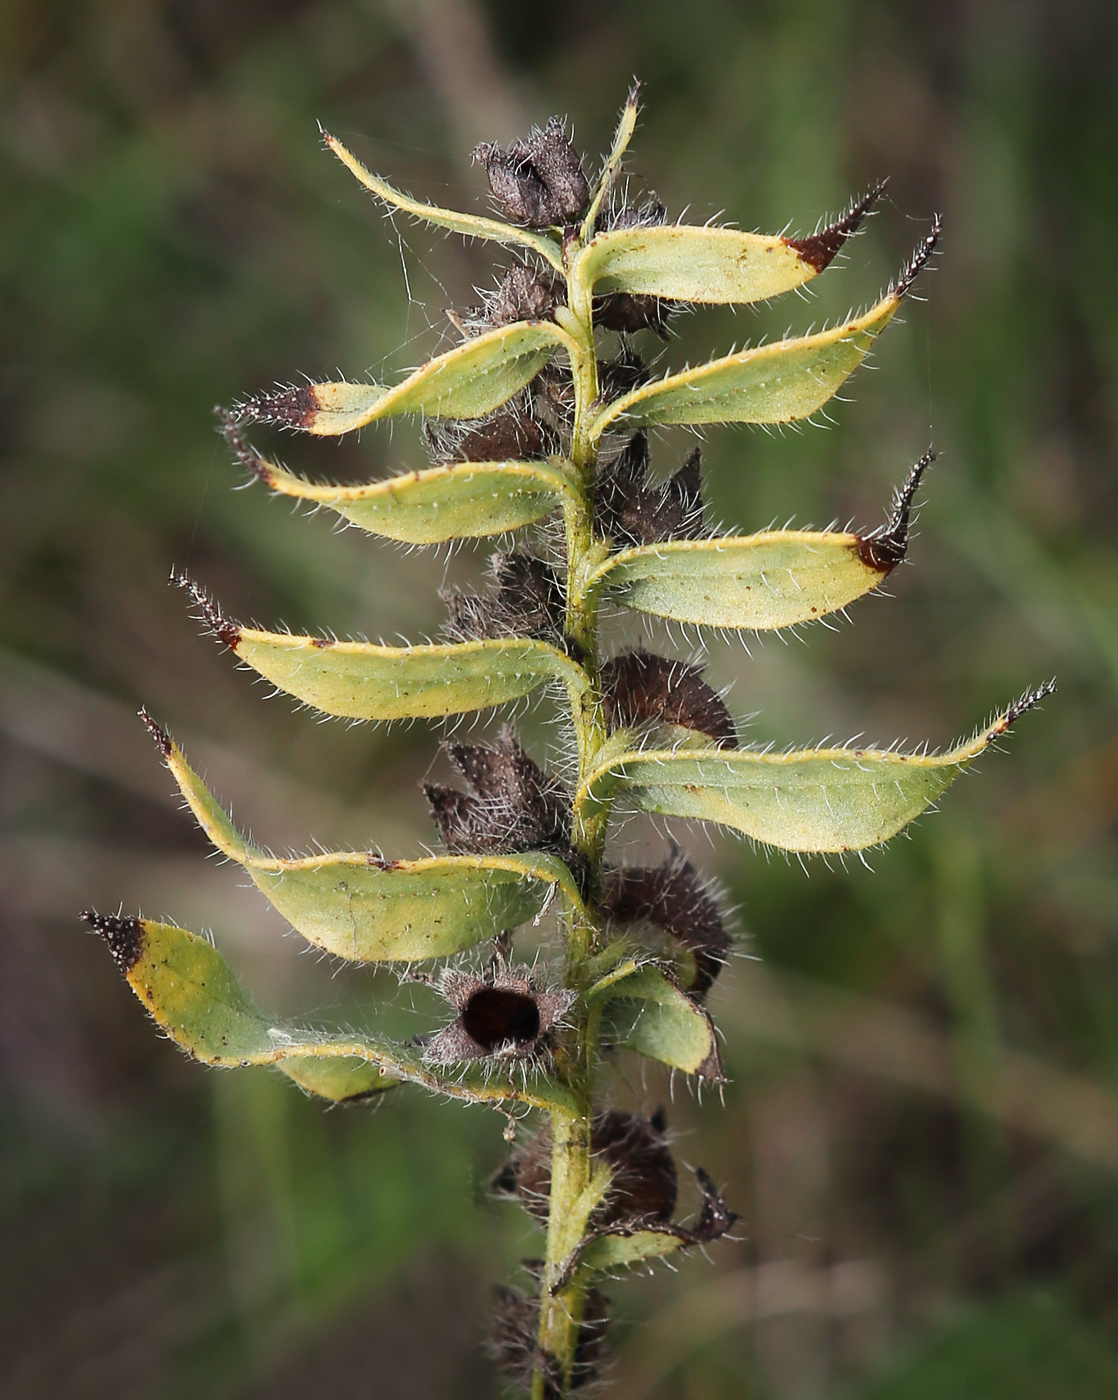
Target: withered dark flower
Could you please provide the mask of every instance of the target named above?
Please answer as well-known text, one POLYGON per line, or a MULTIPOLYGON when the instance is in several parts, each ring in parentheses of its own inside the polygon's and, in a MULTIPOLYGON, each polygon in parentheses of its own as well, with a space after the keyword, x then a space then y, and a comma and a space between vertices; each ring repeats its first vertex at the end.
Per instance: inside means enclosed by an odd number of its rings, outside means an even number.
MULTIPOLYGON (((503 1374, 525 1390, 530 1388, 534 1371, 538 1369, 544 1375, 544 1400, 561 1400, 563 1385, 557 1360, 540 1349, 538 1342, 540 1304, 538 1294, 530 1294, 516 1288, 502 1287, 495 1290, 495 1309, 487 1346, 488 1353, 503 1374)), ((570 1389, 579 1389, 598 1377, 604 1356, 608 1321, 608 1300, 599 1288, 591 1287, 586 1292, 571 1372, 570 1389)))
POLYGON ((472 307, 463 313, 447 312, 448 317, 457 328, 468 336, 523 321, 534 322, 554 319, 555 307, 563 301, 562 287, 549 277, 524 264, 518 263, 506 273, 495 291, 486 295, 482 305, 472 307))
POLYGON ((639 432, 633 435, 620 453, 602 471, 596 491, 595 512, 597 529, 620 545, 647 545, 675 539, 697 539, 704 535, 700 448, 696 447, 676 474, 661 487, 648 483, 649 449, 646 434, 639 432))
POLYGON ((424 1056, 431 1064, 450 1064, 480 1059, 505 1060, 534 1058, 546 1052, 554 1029, 576 1000, 576 993, 567 989, 540 989, 528 968, 499 966, 483 976, 459 969, 444 968, 436 987, 458 1013, 455 1020, 431 1037, 424 1048, 424 1056))
POLYGON ((606 870, 604 877, 601 902, 604 913, 619 923, 628 924, 646 921, 660 928, 693 957, 695 968, 693 979, 686 990, 693 999, 702 1001, 725 965, 732 942, 724 927, 717 900, 690 861, 676 850, 658 867, 623 867, 606 870))
POLYGON ((425 422, 423 431, 428 450, 434 463, 527 460, 543 456, 554 444, 523 402, 503 408, 481 419, 467 420, 432 419, 425 422))
MULTIPOLYGON (((665 1123, 660 1113, 650 1120, 614 1109, 597 1114, 592 1124, 591 1153, 606 1160, 613 1174, 608 1193, 591 1217, 592 1227, 612 1226, 624 1221, 670 1219, 676 1207, 678 1185, 675 1163, 665 1135, 665 1123)), ((491 1182, 495 1193, 516 1197, 535 1218, 545 1222, 548 1216, 551 1175, 552 1134, 545 1125, 491 1182)))
POLYGON ((485 168, 492 194, 505 218, 511 222, 533 228, 567 225, 577 220, 589 204, 590 187, 582 168, 581 158, 567 135, 561 118, 553 115, 542 130, 534 129, 527 138, 516 140, 506 151, 491 143, 478 144, 473 153, 474 159, 485 168))
POLYGON ((453 854, 491 854, 546 849, 565 854, 570 843, 569 802, 559 782, 547 776, 518 744, 509 726, 502 726, 493 745, 466 745, 455 742, 444 743, 446 753, 471 790, 467 792, 424 782, 423 787, 447 850, 453 854))
POLYGON ((700 668, 638 649, 617 656, 603 666, 601 676, 605 717, 610 729, 655 722, 677 726, 705 734, 722 747, 736 747, 735 726, 724 701, 703 678, 700 668))
POLYGON ((562 635, 565 606, 564 590, 556 571, 544 561, 535 557, 522 545, 511 551, 492 554, 488 569, 494 585, 489 596, 467 594, 453 589, 439 594, 448 607, 449 616, 443 630, 448 639, 458 642, 506 636, 551 637, 558 640, 562 635))

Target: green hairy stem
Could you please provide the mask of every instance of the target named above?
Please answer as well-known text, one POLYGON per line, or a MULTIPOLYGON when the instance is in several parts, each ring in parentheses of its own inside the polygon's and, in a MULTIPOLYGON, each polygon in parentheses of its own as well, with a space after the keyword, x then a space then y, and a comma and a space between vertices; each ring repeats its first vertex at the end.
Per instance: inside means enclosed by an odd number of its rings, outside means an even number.
POLYGON ((718 825, 779 850, 844 854, 883 844, 929 807, 973 760, 1053 687, 1028 692, 946 753, 821 747, 774 752, 739 746, 733 717, 695 665, 637 648, 603 656, 598 617, 606 606, 706 627, 773 630, 819 620, 873 591, 905 557, 915 494, 934 453, 914 464, 880 527, 860 532, 771 530, 718 536, 704 525, 698 450, 660 487, 647 475, 650 425, 793 422, 813 416, 857 369, 936 247, 938 220, 880 301, 860 315, 822 332, 743 350, 653 379, 640 351, 682 305, 748 304, 791 291, 823 272, 869 211, 881 185, 802 240, 670 222, 656 199, 631 207, 619 181, 638 110, 631 92, 602 172, 593 183, 557 117, 508 149, 477 147, 501 219, 452 211, 405 196, 324 132, 326 144, 384 210, 515 252, 499 291, 477 312, 450 315, 462 340, 393 386, 339 380, 250 396, 220 418, 234 458, 270 490, 328 508, 372 535, 419 545, 502 536, 562 514, 562 564, 547 558, 546 535, 493 555, 491 595, 450 594, 443 639, 392 647, 242 627, 189 578, 179 578, 209 631, 248 668, 322 714, 370 721, 451 716, 490 709, 549 688, 566 694, 578 777, 568 793, 527 755, 506 725, 489 745, 443 744, 467 789, 423 785, 445 851, 412 859, 351 850, 279 858, 248 840, 163 727, 141 715, 200 827, 308 943, 348 962, 397 965, 402 980, 427 982, 447 1003, 442 1021, 409 1042, 279 1021, 258 1007, 213 943, 172 924, 87 912, 129 984, 161 1029, 190 1056, 216 1067, 269 1066, 326 1102, 359 1103, 407 1085, 504 1112, 511 1132, 532 1113, 535 1126, 492 1183, 547 1229, 543 1261, 525 1261, 532 1286, 500 1292, 491 1351, 508 1380, 537 1400, 559 1400, 596 1376, 607 1315, 600 1284, 635 1264, 720 1238, 737 1219, 702 1170, 695 1174, 702 1207, 690 1222, 677 1220, 677 1172, 662 1116, 621 1109, 605 1065, 623 1051, 700 1080, 723 1080, 715 1027, 704 1002, 731 949, 716 891, 678 850, 656 867, 613 863, 607 850, 613 806, 718 825), (269 425, 334 437, 402 414, 425 420, 434 462, 384 480, 346 487, 303 480, 245 440, 245 425, 269 425), (513 934, 555 904, 560 943, 544 974, 512 961, 513 934))

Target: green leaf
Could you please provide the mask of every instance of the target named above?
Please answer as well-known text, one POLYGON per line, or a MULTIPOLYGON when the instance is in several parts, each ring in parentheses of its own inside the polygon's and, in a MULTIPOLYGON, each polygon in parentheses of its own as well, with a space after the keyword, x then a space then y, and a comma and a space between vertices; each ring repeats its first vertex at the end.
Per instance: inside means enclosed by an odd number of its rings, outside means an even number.
POLYGON ((413 961, 453 955, 535 917, 555 887, 560 887, 576 909, 582 903, 568 868, 557 858, 540 853, 482 856, 460 855, 387 862, 367 853, 336 853, 289 859, 275 857, 249 843, 171 739, 156 730, 165 760, 190 808, 215 847, 247 870, 256 887, 305 939, 333 955, 353 961, 413 961))
POLYGON ((573 1101, 565 1090, 538 1073, 516 1080, 475 1070, 444 1077, 425 1064, 417 1048, 359 1034, 325 1033, 295 1025, 277 1024, 253 1003, 217 949, 207 940, 175 926, 146 920, 86 915, 95 929, 103 935, 130 985, 158 1024, 183 1051, 204 1063, 222 1067, 275 1066, 312 1093, 337 1101, 378 1093, 400 1081, 417 1083, 435 1092, 469 1101, 518 1101, 538 1107, 571 1111, 573 1101))
POLYGON ((573 273, 598 293, 623 292, 691 303, 752 303, 792 290, 817 275, 819 270, 782 237, 740 232, 729 228, 668 225, 627 229, 599 234, 584 247, 573 273))
POLYGON ((638 114, 639 83, 634 83, 628 93, 618 124, 609 154, 594 188, 594 192, 580 231, 580 238, 585 243, 590 239, 603 201, 609 193, 634 132, 638 114))
POLYGON ((742 351, 642 386, 608 404, 591 428, 595 439, 611 425, 695 424, 725 422, 782 423, 810 417, 838 391, 896 312, 901 296, 891 292, 867 313, 831 330, 742 351))
POLYGON ((573 490, 562 469, 542 462, 466 462, 414 472, 363 485, 345 487, 312 484, 257 456, 251 459, 252 470, 273 490, 327 507, 368 532, 406 543, 429 544, 459 538, 473 538, 511 531, 540 519, 554 511, 573 490))
POLYGON ((225 623, 219 633, 241 660, 280 689, 327 714, 347 718, 382 721, 414 717, 435 717, 487 708, 526 696, 549 681, 561 681, 580 694, 589 683, 584 670, 548 641, 512 638, 397 647, 264 632, 225 623))
POLYGON ((706 1011, 695 1003, 658 968, 648 965, 617 982, 609 990, 609 1004, 606 1015, 609 1036, 619 1044, 687 1073, 719 1081, 723 1076, 713 1023, 706 1011))
POLYGON ((637 1231, 629 1235, 604 1235, 588 1245, 580 1256, 579 1267, 596 1272, 609 1272, 647 1260, 666 1256, 688 1246, 688 1241, 680 1235, 665 1232, 637 1231))
POLYGON ((362 185, 391 210, 395 209, 435 227, 441 227, 468 237, 527 247, 541 256, 562 275, 566 274, 560 247, 553 240, 543 235, 489 218, 449 210, 413 199, 397 190, 379 177, 374 175, 335 137, 323 130, 324 142, 362 185))
POLYGON ((559 347, 572 348, 569 334, 553 322, 517 322, 471 338, 447 352, 428 361, 396 387, 344 382, 311 384, 254 397, 239 405, 239 417, 251 421, 275 423, 317 435, 340 435, 371 423, 399 415, 468 419, 481 418, 502 405, 535 377, 559 347))
POLYGON ((842 608, 880 584, 898 560, 887 563, 869 550, 856 533, 785 531, 765 531, 750 536, 700 540, 679 540, 623 550, 604 561, 587 580, 587 591, 597 587, 608 590, 613 601, 625 607, 688 623, 758 630, 780 628, 818 618, 842 608))
POLYGON ((837 852, 860 850, 887 841, 932 804, 954 779, 1023 713, 1052 690, 1047 685, 1017 701, 985 729, 945 754, 883 752, 865 749, 826 748, 780 754, 753 750, 689 749, 637 752, 608 757, 589 777, 578 795, 592 804, 603 800, 603 793, 622 793, 640 810, 719 823, 763 843, 790 851, 837 852))

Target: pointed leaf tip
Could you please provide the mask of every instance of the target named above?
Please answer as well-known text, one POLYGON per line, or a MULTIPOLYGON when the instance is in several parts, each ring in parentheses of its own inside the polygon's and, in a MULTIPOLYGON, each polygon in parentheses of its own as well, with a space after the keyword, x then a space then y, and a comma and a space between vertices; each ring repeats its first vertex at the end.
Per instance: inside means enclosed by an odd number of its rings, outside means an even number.
POLYGON ((928 263, 938 243, 942 229, 942 223, 939 214, 934 216, 930 231, 916 248, 903 269, 892 289, 892 296, 899 302, 908 292, 919 274, 928 263))
POLYGON ((91 910, 84 910, 79 916, 88 923, 93 931, 104 939, 114 960, 122 973, 127 976, 143 954, 144 944, 143 926, 138 919, 116 915, 103 915, 91 910))
POLYGON ((1056 679, 1053 679, 1031 690, 1026 690, 1019 699, 1009 705, 1003 714, 1001 724, 996 732, 1001 733, 1007 730, 1024 714, 1038 705, 1056 690, 1056 679))
POLYGON ((172 753, 173 743, 170 737, 154 720, 146 708, 142 706, 138 713, 145 727, 157 746, 163 758, 168 759, 172 753))
POLYGON ((171 581, 174 585, 187 591, 193 603, 198 607, 203 621, 214 636, 221 642, 232 649, 236 649, 241 636, 241 627, 223 614, 218 604, 185 572, 172 573, 171 581))
POLYGON ((861 538, 856 551, 863 563, 887 576, 906 557, 914 496, 925 472, 939 454, 930 448, 912 467, 903 486, 895 492, 893 506, 889 519, 885 525, 861 538))
POLYGON ((817 274, 823 272, 835 258, 847 240, 857 232, 864 218, 870 211, 888 184, 888 176, 874 184, 859 200, 852 202, 846 213, 833 223, 810 236, 800 239, 785 239, 784 242, 798 253, 802 261, 809 265, 817 274))
POLYGON ((250 474, 268 485, 272 485, 272 472, 270 466, 246 440, 243 434, 240 417, 234 412, 221 406, 215 406, 214 413, 219 420, 221 433, 235 460, 250 474))

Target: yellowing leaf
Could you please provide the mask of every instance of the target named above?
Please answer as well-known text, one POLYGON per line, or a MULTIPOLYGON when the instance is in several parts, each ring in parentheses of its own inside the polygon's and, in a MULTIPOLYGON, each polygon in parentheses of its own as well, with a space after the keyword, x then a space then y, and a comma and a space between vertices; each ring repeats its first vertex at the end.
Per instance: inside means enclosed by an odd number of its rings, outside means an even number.
POLYGON ((714 1028, 709 1015, 683 992, 658 968, 646 966, 610 986, 605 1033, 617 1043, 687 1073, 720 1081, 723 1076, 714 1028))
POLYGON ((335 137, 324 131, 323 136, 327 145, 361 184, 390 209, 395 209, 435 227, 441 227, 468 237, 528 247, 549 262, 560 274, 565 275, 561 250, 553 240, 543 235, 489 218, 453 211, 416 200, 397 190, 379 177, 373 174, 335 137))
POLYGON ((818 270, 783 238, 742 232, 727 228, 665 225, 618 230, 597 235, 580 254, 574 273, 597 293, 624 292, 692 303, 751 303, 789 291, 817 275, 818 270))
POLYGON ((595 438, 612 425, 693 424, 727 422, 776 423, 795 421, 811 416, 831 398, 858 365, 897 310, 901 297, 892 292, 865 314, 831 330, 796 339, 788 339, 733 354, 640 387, 608 404, 592 427, 595 438))
POLYGON ((543 462, 466 462, 418 471, 363 485, 347 487, 311 484, 260 458, 254 458, 251 467, 269 487, 288 496, 324 505, 368 532, 407 543, 430 544, 457 538, 480 537, 517 529, 549 515, 572 490, 563 470, 543 462))
POLYGON ((233 648, 237 656, 274 685, 328 715, 369 720, 389 720, 411 717, 435 717, 478 710, 523 697, 549 681, 560 680, 580 690, 587 684, 584 671, 558 648, 544 641, 506 639, 396 647, 368 643, 342 642, 239 628, 233 648))
POLYGON ((836 852, 859 850, 887 841, 932 804, 954 779, 1022 714, 1052 689, 1044 686, 1013 705, 974 738, 938 755, 831 748, 786 753, 688 749, 636 752, 607 760, 589 778, 582 792, 601 800, 595 789, 622 794, 638 808, 659 814, 716 822, 763 843, 791 851, 836 852))
POLYGON ((604 561, 589 579, 586 587, 607 589, 613 601, 625 607, 689 623, 758 630, 780 628, 818 618, 841 608, 879 585, 892 566, 867 549, 859 535, 839 532, 769 531, 744 537, 701 540, 679 540, 623 550, 604 561))
POLYGON ((855 232, 884 187, 882 181, 851 205, 840 219, 807 238, 797 239, 748 233, 725 227, 670 225, 639 226, 600 233, 586 244, 572 270, 572 276, 599 293, 620 292, 688 303, 745 304, 769 298, 796 288, 825 270, 851 235, 855 232))
POLYGON ((269 422, 319 435, 340 435, 377 421, 401 415, 466 419, 481 418, 502 405, 528 383, 543 368, 558 347, 571 347, 570 335, 552 322, 517 322, 468 339, 450 351, 433 358, 393 388, 372 384, 338 382, 306 385, 255 397, 240 405, 239 415, 248 421, 269 422))
POLYGON ((295 1025, 276 1024, 251 1001, 222 956, 210 942, 176 926, 146 920, 86 915, 95 929, 103 935, 130 985, 157 1023, 182 1050, 204 1063, 224 1067, 275 1066, 311 1093, 339 1102, 377 1094, 401 1081, 417 1083, 435 1092, 468 1101, 487 1102, 519 1101, 537 1107, 572 1111, 569 1093, 540 1074, 512 1078, 471 1070, 444 1077, 425 1064, 418 1048, 360 1034, 320 1032, 295 1025))
POLYGON ((576 908, 582 904, 568 868, 557 858, 540 853, 482 856, 460 855, 387 862, 367 853, 336 853, 289 859, 275 857, 249 843, 171 739, 152 725, 166 762, 192 811, 216 848, 244 867, 257 887, 304 938, 331 954, 353 961, 414 961, 452 955, 518 926, 538 913, 555 886, 561 887, 576 908))

